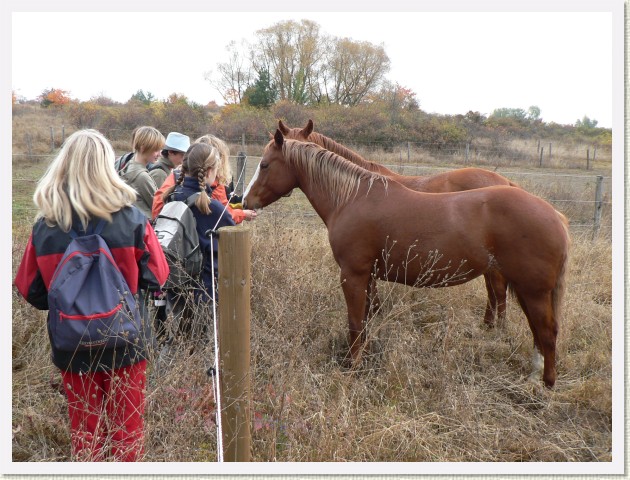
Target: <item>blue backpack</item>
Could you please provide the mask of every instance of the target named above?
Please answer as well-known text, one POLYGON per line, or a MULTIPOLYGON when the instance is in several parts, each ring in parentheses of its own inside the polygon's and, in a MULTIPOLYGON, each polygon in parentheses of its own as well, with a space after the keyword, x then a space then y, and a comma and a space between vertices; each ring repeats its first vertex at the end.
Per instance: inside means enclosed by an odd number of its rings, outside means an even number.
POLYGON ((91 225, 82 237, 73 230, 69 232, 72 239, 54 273, 48 293, 49 311, 49 326, 54 346, 59 350, 68 351, 86 350, 96 348, 117 348, 130 344, 139 345, 142 321, 138 306, 123 275, 119 269, 107 244, 100 234, 105 226, 105 220, 101 220, 91 232, 91 225))

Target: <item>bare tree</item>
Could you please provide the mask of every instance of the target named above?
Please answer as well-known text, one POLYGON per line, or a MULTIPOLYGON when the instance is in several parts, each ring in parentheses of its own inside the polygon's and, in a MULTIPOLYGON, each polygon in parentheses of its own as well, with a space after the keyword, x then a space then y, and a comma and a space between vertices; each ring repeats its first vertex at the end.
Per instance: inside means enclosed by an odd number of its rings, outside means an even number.
POLYGON ((206 72, 205 77, 216 89, 220 94, 226 103, 241 103, 245 92, 252 81, 253 73, 251 62, 242 52, 247 49, 246 42, 242 42, 243 49, 237 49, 236 41, 232 41, 225 47, 230 54, 228 61, 217 65, 217 73, 216 77, 212 71, 206 72))

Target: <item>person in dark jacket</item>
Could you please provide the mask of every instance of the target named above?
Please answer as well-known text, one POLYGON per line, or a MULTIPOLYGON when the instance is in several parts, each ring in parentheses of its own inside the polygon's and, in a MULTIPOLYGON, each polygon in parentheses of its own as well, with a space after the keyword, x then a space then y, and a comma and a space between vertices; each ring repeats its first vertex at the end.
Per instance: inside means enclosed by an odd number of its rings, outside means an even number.
MULTIPOLYGON (((220 160, 217 149, 207 144, 197 143, 190 146, 185 155, 183 162, 183 175, 179 175, 177 183, 164 192, 164 201, 185 201, 195 193, 200 193, 191 209, 196 221, 196 227, 199 238, 200 246, 204 255, 204 262, 201 274, 201 288, 193 288, 195 302, 209 303, 212 299, 213 285, 215 285, 215 298, 216 296, 216 281, 218 274, 218 240, 215 234, 211 240, 207 233, 211 231, 215 231, 224 226, 235 226, 234 221, 227 208, 217 200, 211 197, 211 191, 210 187, 215 180, 220 160)), ((182 323, 193 319, 183 319, 182 315, 186 304, 186 299, 189 289, 184 289, 180 291, 168 291, 168 304, 173 314, 175 326, 182 323)))
MULTIPOLYGON (((135 206, 136 192, 121 179, 114 169, 115 152, 105 137, 95 130, 81 130, 70 136, 39 182, 33 197, 38 213, 14 282, 20 294, 35 308, 48 311, 48 292, 54 272, 71 240, 70 229, 83 234, 103 218, 107 222, 101 234, 109 248, 132 293, 136 295, 139 289, 158 288, 166 281, 169 271, 162 249, 146 216, 135 206)), ((72 352, 55 349, 49 324, 53 364, 60 369, 68 402, 73 459, 84 461, 136 461, 142 456, 144 445, 144 419, 147 345, 150 341, 150 330, 145 332, 149 339, 136 344, 113 348, 98 347, 72 352)), ((143 319, 144 325, 150 325, 147 319, 143 319)))

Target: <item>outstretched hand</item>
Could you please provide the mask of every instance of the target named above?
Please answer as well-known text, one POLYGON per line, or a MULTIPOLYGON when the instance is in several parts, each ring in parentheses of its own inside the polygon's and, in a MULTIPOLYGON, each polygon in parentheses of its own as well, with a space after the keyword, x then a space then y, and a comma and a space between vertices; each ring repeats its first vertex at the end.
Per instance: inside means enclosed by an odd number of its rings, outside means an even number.
POLYGON ((250 221, 256 218, 257 217, 257 213, 255 210, 251 210, 245 209, 243 211, 245 214, 245 220, 250 221))

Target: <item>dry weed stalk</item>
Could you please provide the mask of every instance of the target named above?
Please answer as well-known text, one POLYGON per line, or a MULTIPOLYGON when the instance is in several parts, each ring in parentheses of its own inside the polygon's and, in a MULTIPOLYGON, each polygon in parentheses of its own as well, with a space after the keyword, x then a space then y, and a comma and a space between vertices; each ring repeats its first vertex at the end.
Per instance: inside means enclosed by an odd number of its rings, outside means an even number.
MULTIPOLYGON (((360 371, 347 370, 339 364, 347 346, 346 307, 339 284, 339 271, 333 259, 323 225, 309 222, 289 228, 269 211, 259 217, 252 229, 252 441, 254 461, 473 461, 486 462, 531 461, 543 462, 610 461, 612 436, 611 349, 611 245, 604 238, 594 242, 576 235, 568 279, 569 284, 558 343, 558 383, 553 391, 535 391, 527 381, 532 341, 526 319, 514 301, 508 302, 507 320, 503 328, 486 329, 482 321, 486 293, 482 280, 442 289, 419 289, 379 281, 380 311, 369 319, 367 335, 378 347, 360 371)), ((191 335, 181 332, 164 367, 157 363, 158 350, 152 352, 147 393, 145 461, 216 461, 215 407, 211 381, 205 372, 215 358, 209 336, 199 334, 195 326, 191 335)), ((13 297, 13 459, 17 461, 70 461, 65 399, 58 389, 58 375, 48 357, 44 312, 36 312, 13 297)), ((207 311, 197 311, 194 317, 202 323, 209 320, 207 311)))

